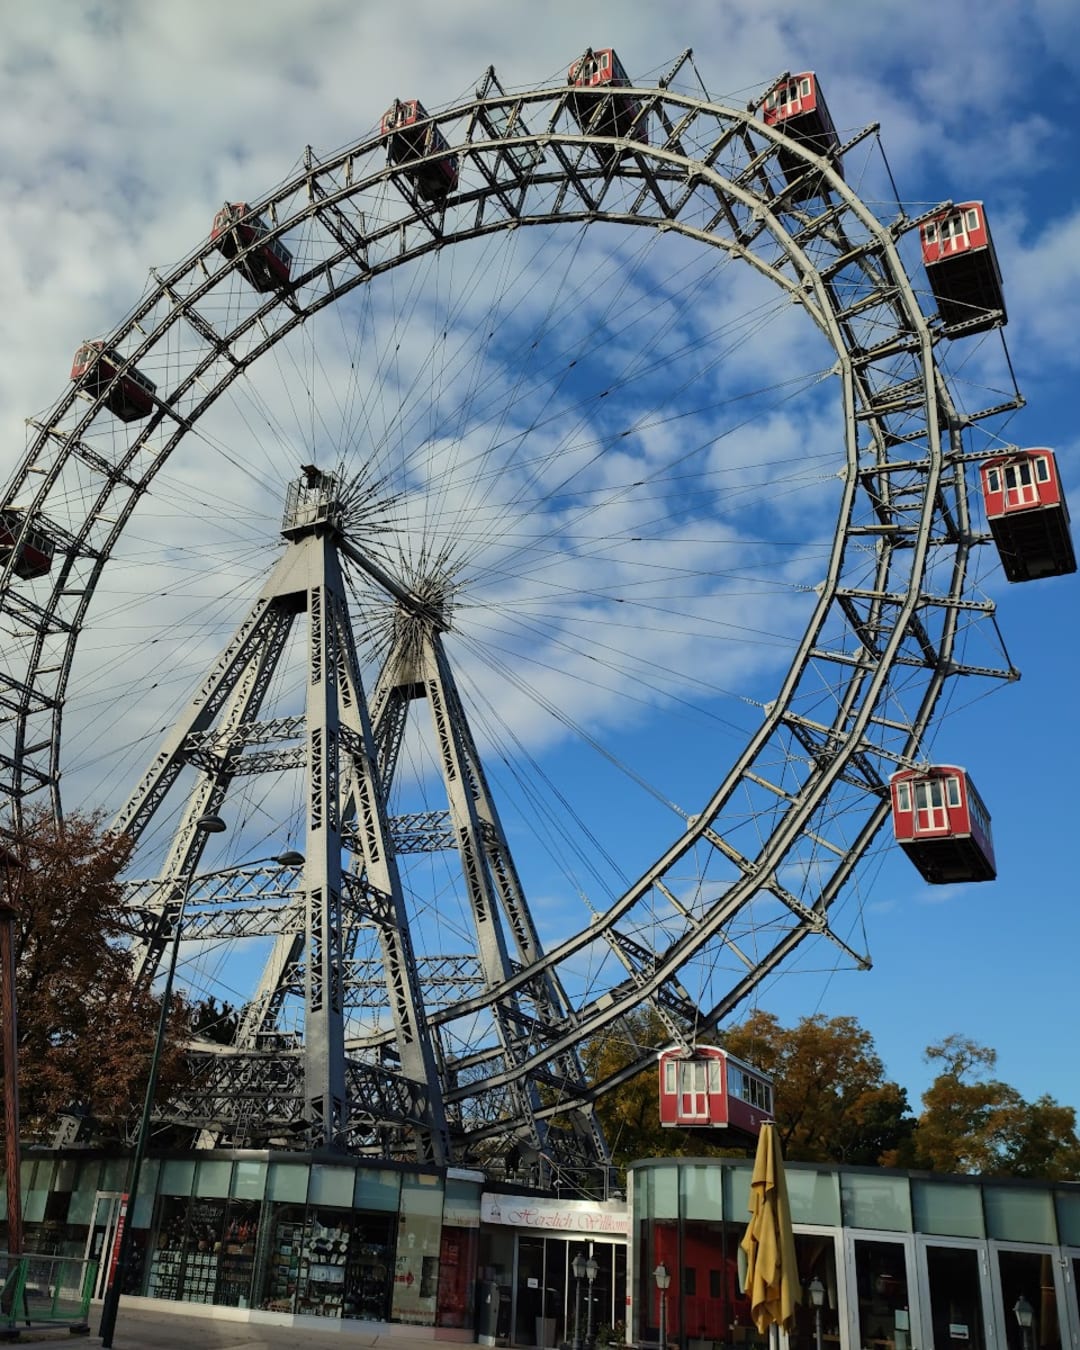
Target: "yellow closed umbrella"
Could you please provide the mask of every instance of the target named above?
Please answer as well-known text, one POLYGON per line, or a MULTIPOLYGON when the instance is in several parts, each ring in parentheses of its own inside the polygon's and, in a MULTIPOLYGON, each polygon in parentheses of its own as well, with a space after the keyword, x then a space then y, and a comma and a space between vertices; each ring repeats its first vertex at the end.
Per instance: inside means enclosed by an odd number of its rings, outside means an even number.
POLYGON ((740 1245, 748 1260, 744 1288, 750 1299, 752 1318, 759 1332, 765 1335, 770 1325, 788 1328, 793 1324, 796 1304, 800 1301, 800 1290, 782 1152, 775 1125, 770 1123, 761 1127, 751 1182, 750 1219, 740 1245))

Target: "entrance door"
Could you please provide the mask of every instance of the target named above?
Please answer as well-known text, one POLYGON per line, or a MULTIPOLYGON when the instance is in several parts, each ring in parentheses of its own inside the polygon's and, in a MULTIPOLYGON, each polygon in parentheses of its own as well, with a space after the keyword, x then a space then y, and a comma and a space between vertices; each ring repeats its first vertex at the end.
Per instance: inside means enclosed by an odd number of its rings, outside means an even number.
POLYGON ((995 1242, 990 1247, 991 1277, 996 1315, 1004 1329, 1006 1350, 1060 1350, 1072 1340, 1063 1327, 1065 1304, 1063 1274, 1058 1248, 1016 1246, 995 1242), (1023 1326, 1020 1317, 1030 1309, 1030 1326, 1023 1326))
POLYGON ((855 1291, 855 1298, 849 1298, 849 1344, 868 1350, 925 1350, 926 1343, 920 1336, 921 1320, 918 1290, 914 1275, 914 1243, 912 1238, 883 1235, 870 1237, 847 1236, 846 1253, 849 1272, 847 1288, 855 1291))
POLYGON ((920 1300, 926 1316, 922 1350, 992 1350, 996 1343, 991 1296, 989 1258, 984 1244, 953 1239, 934 1239, 923 1237, 918 1240, 920 1300))
POLYGON ((707 1063, 702 1060, 688 1060, 680 1063, 681 1089, 680 1114, 681 1120, 696 1119, 705 1119, 708 1114, 707 1079, 707 1063))
POLYGON ((1038 489, 1035 479, 1032 462, 1026 459, 1018 463, 1007 465, 1005 469, 1005 500, 1006 508, 1020 508, 1036 504, 1039 499, 1038 489))
POLYGON ((946 808, 944 779, 934 778, 915 784, 915 830, 917 834, 931 834, 944 832, 948 827, 948 818, 946 808))
POLYGON ((122 1196, 117 1192, 99 1192, 96 1196, 88 1234, 85 1255, 86 1259, 98 1261, 93 1297, 98 1299, 102 1298, 107 1284, 122 1196))

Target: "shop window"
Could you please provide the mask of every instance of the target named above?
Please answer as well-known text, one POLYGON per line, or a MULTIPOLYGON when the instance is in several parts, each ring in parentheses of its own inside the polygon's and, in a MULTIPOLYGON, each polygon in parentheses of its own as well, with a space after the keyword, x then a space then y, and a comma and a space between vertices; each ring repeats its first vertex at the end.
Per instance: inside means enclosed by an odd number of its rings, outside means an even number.
POLYGON ((391 1315, 392 1321, 421 1325, 434 1325, 438 1287, 439 1255, 444 1190, 438 1176, 405 1175, 402 1182, 391 1315))
POLYGON ((257 1246, 261 1206, 258 1201, 233 1199, 228 1204, 220 1248, 216 1289, 213 1302, 220 1305, 247 1308, 250 1302, 257 1246))

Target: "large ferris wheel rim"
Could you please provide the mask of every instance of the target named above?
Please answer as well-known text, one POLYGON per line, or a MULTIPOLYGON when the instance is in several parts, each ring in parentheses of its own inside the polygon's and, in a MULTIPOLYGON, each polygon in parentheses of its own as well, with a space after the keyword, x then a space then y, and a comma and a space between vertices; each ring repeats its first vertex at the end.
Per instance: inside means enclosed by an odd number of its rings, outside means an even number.
MULTIPOLYGON (((731 252, 766 274, 802 306, 834 346, 843 395, 846 427, 846 475, 828 577, 786 680, 758 730, 707 807, 657 864, 586 931, 551 949, 531 970, 475 998, 456 1003, 446 1017, 489 1006, 492 1000, 523 985, 538 970, 557 966, 609 927, 653 884, 657 875, 707 830, 713 807, 782 719, 789 696, 833 600, 858 480, 858 448, 854 420, 860 395, 855 364, 860 353, 850 351, 820 268, 779 218, 771 199, 747 183, 735 182, 705 160, 670 147, 598 135, 587 130, 554 131, 555 120, 565 108, 567 89, 562 87, 465 101, 432 116, 431 122, 445 131, 465 122, 467 138, 449 140, 449 152, 467 161, 529 148, 552 154, 560 167, 525 173, 516 185, 486 177, 468 191, 452 195, 441 207, 421 208, 404 190, 400 195, 401 215, 367 236, 354 235, 338 254, 257 305, 191 369, 183 382, 161 399, 147 424, 133 436, 123 461, 105 475, 101 493, 89 507, 87 528, 75 543, 78 548, 89 532, 89 519, 108 500, 143 447, 171 419, 175 422, 140 478, 128 482, 129 494, 104 545, 96 548, 89 585, 71 623, 53 719, 54 730, 48 786, 59 806, 61 716, 75 643, 96 584, 120 535, 158 471, 198 420, 237 377, 303 321, 376 276, 445 245, 530 224, 612 224, 670 230, 731 252), (698 229, 676 217, 612 210, 603 204, 612 181, 631 181, 641 189, 641 207, 652 203, 645 164, 666 184, 701 183, 716 191, 718 201, 731 200, 748 208, 793 265, 792 276, 766 267, 745 242, 698 229), (297 295, 318 273, 368 250, 394 232, 431 224, 437 218, 439 226, 430 239, 387 257, 372 268, 365 263, 348 281, 300 305, 297 295), (596 200, 573 210, 551 209, 531 215, 518 212, 483 221, 481 208, 519 189, 523 206, 529 190, 540 184, 578 190, 595 186, 596 200), (534 108, 547 104, 556 105, 548 130, 509 137, 473 137, 478 112, 534 108), (222 372, 190 412, 179 413, 175 405, 225 355, 222 372), (237 359, 231 348, 258 326, 266 338, 237 359), (622 155, 606 168, 580 163, 590 150, 622 155), (447 218, 466 207, 478 209, 474 224, 447 218), (266 319, 285 308, 290 316, 267 332, 266 319)), ((925 565, 934 500, 944 461, 938 417, 940 406, 949 411, 948 395, 935 373, 933 354, 935 339, 898 254, 897 237, 911 222, 882 225, 827 158, 822 158, 756 119, 749 111, 670 91, 637 87, 624 91, 648 105, 680 110, 684 132, 701 118, 713 118, 723 130, 716 144, 752 136, 766 143, 765 159, 780 146, 826 180, 839 228, 849 216, 860 223, 871 243, 860 246, 884 269, 884 285, 918 357, 927 427, 925 490, 906 612, 913 612, 920 602, 919 584, 925 565)), ((279 238, 304 223, 317 220, 381 184, 404 184, 415 164, 390 164, 354 179, 353 166, 385 144, 385 136, 375 133, 322 162, 308 156, 304 169, 251 207, 252 213, 270 213, 270 235, 279 238), (278 218, 276 208, 307 189, 308 204, 278 218), (328 191, 321 182, 343 172, 347 181, 328 191)), ((165 334, 186 318, 194 328, 200 300, 243 268, 245 252, 206 268, 216 246, 207 240, 156 284, 106 342, 118 348, 139 334, 115 378, 150 354, 165 334), (154 328, 141 325, 166 299, 165 315, 154 328), (179 289, 200 271, 202 275, 185 295, 179 289)), ((76 453, 81 435, 99 415, 107 415, 108 387, 102 389, 66 436, 51 471, 41 475, 27 515, 40 508, 67 455, 76 453)), ((56 424, 85 393, 71 387, 43 419, 12 484, 24 482, 34 457, 56 437, 56 424)), ((686 960, 688 945, 696 949, 723 921, 724 909, 718 906, 708 932, 701 927, 672 948, 666 962, 658 962, 653 989, 686 960)), ((788 820, 785 833, 793 837, 848 761, 840 753, 816 779, 817 789, 788 820)), ((74 549, 62 561, 23 689, 31 690, 44 635, 57 614, 64 582, 76 554, 74 549)), ((897 622, 890 645, 870 679, 862 705, 868 718, 904 628, 897 622)), ((945 673, 938 671, 923 701, 912 740, 929 721, 945 673)), ((625 1013, 634 1001, 630 995, 590 1018, 589 1026, 599 1027, 625 1013)), ((964 587, 964 544, 958 544, 951 593, 958 597, 964 587)), ((879 803, 864 832, 869 840, 881 823, 885 808, 879 803)), ((811 920, 794 935, 798 941, 821 925, 811 920)), ((567 1034, 568 1043, 581 1041, 580 1026, 567 1034)), ((862 689, 868 683, 861 675, 852 679, 862 689)), ((0 574, 0 589, 8 585, 8 574, 0 574)), ((748 876, 742 890, 755 883, 748 876)))

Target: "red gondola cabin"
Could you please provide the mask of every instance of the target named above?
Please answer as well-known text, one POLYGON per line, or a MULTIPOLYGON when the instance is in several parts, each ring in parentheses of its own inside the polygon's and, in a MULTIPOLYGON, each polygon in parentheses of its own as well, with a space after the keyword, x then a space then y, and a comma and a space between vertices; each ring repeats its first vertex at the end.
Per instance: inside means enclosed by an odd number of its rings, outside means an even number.
POLYGON ((449 147, 439 128, 428 120, 429 115, 418 100, 402 101, 396 100, 382 117, 381 132, 388 137, 388 157, 393 164, 408 164, 435 156, 426 162, 417 163, 406 172, 421 198, 427 200, 440 200, 456 189, 459 181, 458 157, 448 153, 449 147))
MULTIPOLYGON (((590 49, 569 68, 567 83, 576 89, 588 89, 598 91, 593 95, 572 93, 568 100, 569 111, 582 129, 601 136, 629 138, 642 143, 648 142, 641 105, 635 97, 609 92, 620 87, 629 87, 631 82, 614 49, 590 49), (606 97, 597 96, 605 91, 606 97)), ((597 148, 597 153, 608 168, 629 152, 615 148, 608 151, 597 148)))
POLYGON ((1033 448, 986 460, 980 468, 986 515, 1008 581, 1018 582, 1075 572, 1077 567, 1069 526, 1069 515, 1053 452, 1045 448, 1033 448))
POLYGON ((995 880, 996 872, 989 813, 964 769, 953 766, 934 766, 923 769, 902 770, 890 778, 894 837, 928 883, 939 884, 995 880))
POLYGON ((212 224, 211 240, 223 255, 230 259, 248 250, 238 264, 238 269, 248 282, 259 292, 270 291, 286 285, 290 278, 292 255, 279 239, 267 237, 269 228, 260 216, 249 216, 250 209, 247 203, 226 203, 216 215, 212 224))
POLYGON ((953 330, 956 335, 978 333, 1007 322, 1001 276, 983 204, 978 201, 963 203, 925 222, 921 228, 922 258, 946 334, 953 330))
POLYGON ((762 1124, 773 1119, 772 1079, 718 1047, 698 1046, 691 1053, 678 1046, 663 1049, 659 1055, 659 1120, 664 1127, 723 1129, 742 1140, 756 1139, 762 1124))
POLYGON ((0 567, 6 566, 14 549, 18 548, 12 571, 21 579, 32 579, 46 575, 51 570, 54 554, 54 543, 45 533, 31 525, 27 530, 21 544, 17 543, 22 524, 22 512, 15 508, 0 509, 0 567))
MULTIPOLYGON (((839 138, 814 71, 790 75, 773 87, 760 107, 766 126, 773 126, 790 138, 815 154, 826 156, 838 146, 839 138)), ((805 162, 789 150, 781 148, 778 156, 781 169, 788 184, 795 186, 790 195, 796 202, 820 195, 827 183, 823 176, 809 171, 805 162)), ((843 177, 843 163, 837 158, 833 163, 838 174, 843 177)))
POLYGON ((115 416, 126 422, 149 416, 154 407, 155 384, 133 367, 129 367, 117 381, 115 376, 126 359, 99 340, 83 342, 76 352, 71 371, 71 379, 95 398, 106 392, 106 405, 115 416))

